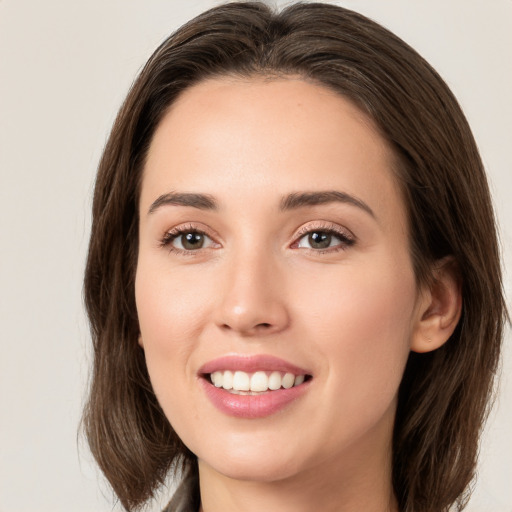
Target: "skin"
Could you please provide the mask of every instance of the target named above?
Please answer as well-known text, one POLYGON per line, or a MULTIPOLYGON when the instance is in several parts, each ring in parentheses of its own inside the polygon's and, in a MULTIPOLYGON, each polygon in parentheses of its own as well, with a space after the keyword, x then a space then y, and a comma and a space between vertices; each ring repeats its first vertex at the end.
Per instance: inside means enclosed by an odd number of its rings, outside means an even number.
POLYGON ((140 343, 144 349, 151 381, 161 406, 176 432, 199 460, 202 508, 205 512, 228 511, 397 511, 391 484, 391 441, 398 386, 410 351, 429 351, 444 343, 455 326, 460 305, 456 281, 448 270, 439 271, 438 284, 430 290, 419 289, 414 275, 409 249, 406 209, 393 173, 393 154, 370 120, 346 99, 322 87, 297 79, 249 80, 210 79, 186 90, 168 111, 153 137, 143 175, 140 204, 140 241, 136 283, 136 300, 141 332, 140 343), (283 410, 266 418, 244 419, 227 416, 212 405, 199 384, 198 369, 207 362, 227 354, 271 354, 307 370, 314 376, 306 393, 283 410), (293 192, 341 191, 366 204, 373 213, 355 204, 336 201, 281 211, 282 198, 293 192), (170 192, 208 194, 219 204, 216 210, 168 204, 150 208, 159 197, 170 192), (169 232, 176 228, 206 232, 202 249, 179 250, 180 237, 170 242, 169 232), (321 231, 339 229, 344 237, 333 239, 331 248, 322 251, 309 245, 306 231, 321 231))

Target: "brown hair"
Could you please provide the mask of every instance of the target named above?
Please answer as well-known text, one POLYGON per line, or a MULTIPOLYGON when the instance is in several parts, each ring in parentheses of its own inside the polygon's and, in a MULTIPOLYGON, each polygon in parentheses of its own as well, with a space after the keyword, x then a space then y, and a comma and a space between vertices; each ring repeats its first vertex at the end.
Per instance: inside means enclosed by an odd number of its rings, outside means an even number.
POLYGON ((463 285, 463 314, 455 333, 444 346, 429 354, 411 354, 400 389, 393 441, 393 485, 401 512, 441 512, 456 503, 461 511, 475 470, 479 435, 487 412, 499 356, 505 312, 495 222, 483 166, 467 121, 450 90, 426 61, 400 39, 376 23, 352 11, 332 5, 317 3, 291 5, 278 14, 262 3, 230 3, 205 12, 176 31, 153 54, 134 83, 118 115, 99 166, 93 204, 93 221, 85 279, 85 300, 91 326, 94 349, 94 367, 89 400, 84 413, 84 426, 92 452, 125 508, 131 511, 149 500, 170 469, 182 463, 197 472, 195 456, 182 444, 161 410, 150 383, 142 350, 137 343, 139 332, 134 296, 134 283, 138 246, 138 198, 142 169, 152 136, 167 108, 184 89, 209 77, 231 75, 243 77, 297 75, 332 89, 351 100, 374 120, 397 155, 397 176, 403 190, 409 216, 411 253, 418 282, 429 283, 433 262, 449 254, 456 260, 463 285))

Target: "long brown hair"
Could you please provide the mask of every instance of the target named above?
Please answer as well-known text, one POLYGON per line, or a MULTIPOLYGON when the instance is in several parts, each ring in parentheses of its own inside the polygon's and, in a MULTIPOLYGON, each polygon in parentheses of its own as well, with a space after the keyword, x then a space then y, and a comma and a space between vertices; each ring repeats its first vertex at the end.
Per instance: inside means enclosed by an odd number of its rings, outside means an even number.
POLYGON ((495 222, 483 166, 469 126, 457 102, 444 82, 425 60, 399 38, 368 18, 338 6, 318 3, 296 3, 277 13, 261 2, 229 3, 205 12, 176 31, 153 54, 134 83, 118 115, 99 166, 93 204, 93 220, 85 279, 85 301, 90 321, 94 350, 94 365, 89 400, 84 412, 84 427, 93 454, 125 508, 132 511, 150 499, 171 468, 181 464, 197 471, 195 456, 183 445, 161 410, 151 386, 142 350, 137 343, 139 332, 134 296, 134 283, 138 245, 138 199, 142 169, 151 139, 166 110, 183 90, 207 78, 218 76, 297 76, 327 86, 352 101, 374 120, 396 154, 396 177, 402 188, 409 216, 411 254, 418 283, 429 283, 433 262, 449 254, 456 261, 463 284, 463 314, 452 339, 433 353, 411 354, 400 389, 393 441, 393 485, 401 512, 442 512, 455 503, 461 511, 465 504, 468 486, 474 476, 479 436, 487 411, 499 357, 505 312, 495 222))

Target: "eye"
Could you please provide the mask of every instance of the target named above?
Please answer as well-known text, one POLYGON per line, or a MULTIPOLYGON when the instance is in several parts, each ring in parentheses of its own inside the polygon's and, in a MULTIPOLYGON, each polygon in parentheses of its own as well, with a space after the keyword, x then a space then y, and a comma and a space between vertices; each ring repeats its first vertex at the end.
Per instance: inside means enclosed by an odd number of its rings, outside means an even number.
POLYGON ((162 245, 167 247, 172 250, 187 252, 191 252, 206 248, 213 247, 217 244, 205 233, 196 229, 186 228, 184 229, 178 228, 170 231, 165 235, 162 241, 162 245))
POLYGON ((298 233, 300 237, 296 243, 295 247, 309 249, 319 251, 325 251, 330 249, 334 251, 345 249, 355 243, 354 238, 347 233, 342 232, 341 229, 336 229, 331 227, 327 228, 305 228, 302 233, 298 233))
POLYGON ((172 241, 172 245, 178 249, 187 250, 195 250, 203 248, 208 241, 210 240, 205 234, 197 232, 188 232, 182 234, 178 236, 172 241))
POLYGON ((330 247, 337 242, 337 237, 331 233, 323 231, 314 231, 304 236, 299 240, 298 247, 302 248, 306 247, 314 249, 325 249, 330 247))

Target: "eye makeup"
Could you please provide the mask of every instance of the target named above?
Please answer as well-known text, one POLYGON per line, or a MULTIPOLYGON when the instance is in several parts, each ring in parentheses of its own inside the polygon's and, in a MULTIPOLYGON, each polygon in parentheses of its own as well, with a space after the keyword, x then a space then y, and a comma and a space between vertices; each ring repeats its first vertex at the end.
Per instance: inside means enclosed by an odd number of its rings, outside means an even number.
MULTIPOLYGON (((293 236, 293 241, 289 247, 293 249, 306 250, 316 254, 334 253, 348 249, 356 243, 356 238, 349 230, 335 223, 324 221, 315 221, 302 226, 293 236)), ((193 255, 206 250, 216 249, 221 247, 210 230, 206 229, 202 226, 194 223, 187 223, 176 227, 166 232, 160 241, 159 246, 168 249, 171 253, 187 255, 193 255)))
POLYGON ((348 249, 356 243, 356 238, 349 230, 337 224, 326 221, 312 222, 302 226, 294 236, 295 240, 290 248, 299 249, 304 249, 312 251, 316 254, 332 253, 348 249))

